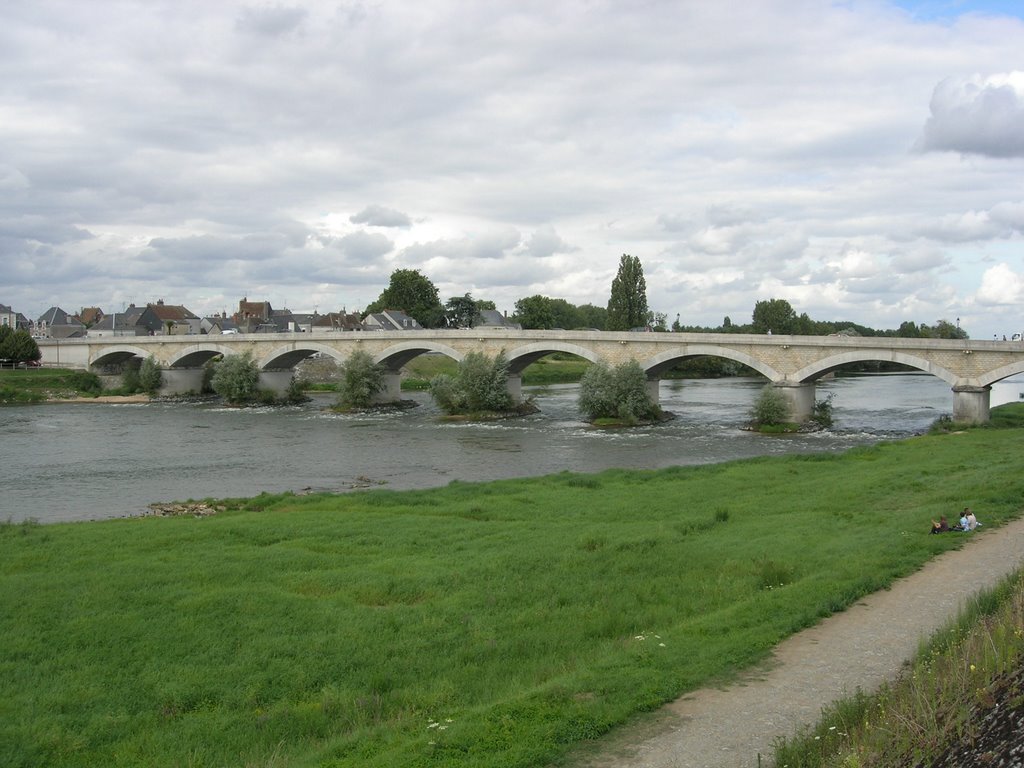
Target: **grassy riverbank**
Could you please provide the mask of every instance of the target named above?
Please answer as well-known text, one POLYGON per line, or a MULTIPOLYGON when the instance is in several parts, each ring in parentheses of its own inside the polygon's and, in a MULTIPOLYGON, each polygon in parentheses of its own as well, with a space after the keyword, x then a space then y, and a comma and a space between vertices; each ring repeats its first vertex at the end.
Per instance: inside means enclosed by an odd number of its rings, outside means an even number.
POLYGON ((912 664, 894 681, 873 694, 860 692, 828 706, 818 724, 795 738, 777 743, 773 763, 781 768, 887 768, 891 766, 931 765, 941 758, 953 759, 945 764, 971 766, 1019 764, 1007 753, 1007 747, 1019 746, 1020 734, 1013 710, 1019 707, 1024 685, 1022 666, 1024 651, 1024 570, 1018 570, 1000 585, 977 596, 955 622, 929 640, 912 664))
POLYGON ((67 399, 81 397, 95 397, 102 391, 97 377, 84 371, 54 368, 36 369, 0 369, 0 404, 33 404, 55 399, 67 399))
POLYGON ((264 497, 230 503, 228 511, 205 518, 152 518, 73 524, 0 526, 0 761, 8 765, 536 766, 556 762, 577 744, 644 710, 763 658, 779 640, 889 583, 964 539, 928 535, 929 521, 970 504, 989 527, 1018 514, 1024 485, 1019 466, 1024 430, 980 429, 852 450, 848 454, 783 457, 658 471, 555 476, 409 492, 371 491, 336 496, 264 497))

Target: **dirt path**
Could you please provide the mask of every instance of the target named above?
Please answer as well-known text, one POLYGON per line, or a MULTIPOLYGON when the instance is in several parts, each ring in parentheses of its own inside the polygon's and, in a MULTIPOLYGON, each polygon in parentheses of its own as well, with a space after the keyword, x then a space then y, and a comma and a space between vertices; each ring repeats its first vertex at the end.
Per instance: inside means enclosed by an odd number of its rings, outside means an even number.
POLYGON ((604 745, 601 755, 584 759, 577 765, 595 768, 755 768, 769 765, 773 740, 793 734, 800 726, 817 722, 822 707, 859 688, 870 692, 896 675, 903 663, 915 656, 920 642, 951 621, 972 593, 997 583, 1024 562, 1024 518, 998 528, 974 533, 961 549, 941 554, 921 570, 895 583, 889 590, 873 594, 841 614, 837 614, 781 643, 768 665, 725 689, 703 689, 686 695, 663 708, 656 721, 625 729, 604 745), (959 583, 970 582, 971 589, 954 594, 959 583))

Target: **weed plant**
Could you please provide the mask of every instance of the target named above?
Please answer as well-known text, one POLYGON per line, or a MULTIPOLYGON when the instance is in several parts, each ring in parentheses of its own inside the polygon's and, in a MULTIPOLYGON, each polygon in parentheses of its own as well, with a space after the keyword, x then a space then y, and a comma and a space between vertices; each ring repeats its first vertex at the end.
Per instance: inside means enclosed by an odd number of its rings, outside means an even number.
POLYGON ((205 518, 139 518, 75 524, 0 526, 0 764, 7 766, 537 766, 559 762, 576 745, 696 687, 724 679, 764 658, 780 640, 914 570, 937 553, 959 546, 964 537, 928 535, 930 520, 970 504, 990 528, 1017 514, 1024 483, 1019 468, 1024 430, 975 430, 853 450, 845 454, 766 458, 711 466, 574 474, 404 492, 381 490, 337 495, 263 496, 232 502, 229 511, 205 518))

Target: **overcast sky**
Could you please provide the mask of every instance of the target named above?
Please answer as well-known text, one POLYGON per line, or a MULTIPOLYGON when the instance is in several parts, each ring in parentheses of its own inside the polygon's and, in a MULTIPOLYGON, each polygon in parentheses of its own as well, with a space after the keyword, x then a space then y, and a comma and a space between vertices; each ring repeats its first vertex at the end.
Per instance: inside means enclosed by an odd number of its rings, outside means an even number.
POLYGON ((162 298, 201 314, 235 309, 242 296, 298 311, 359 310, 378 297, 395 268, 418 269, 436 284, 442 300, 468 292, 511 312, 517 299, 535 294, 604 306, 622 253, 640 257, 651 308, 689 325, 748 321, 758 299, 784 298, 816 320, 851 320, 879 328, 957 318, 974 339, 1024 331, 1024 4, 1016 0, 756 0, 729 2, 638 0, 376 1, 4 0, 0 5, 0 301, 34 319, 54 304, 74 313, 86 305, 113 311, 162 298))

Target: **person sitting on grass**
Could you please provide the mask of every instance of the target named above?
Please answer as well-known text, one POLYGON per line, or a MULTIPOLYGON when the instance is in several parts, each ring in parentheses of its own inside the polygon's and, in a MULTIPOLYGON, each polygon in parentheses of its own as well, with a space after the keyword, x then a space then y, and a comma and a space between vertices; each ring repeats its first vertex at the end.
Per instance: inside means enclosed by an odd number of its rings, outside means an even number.
POLYGON ((981 525, 978 521, 972 510, 965 508, 965 512, 967 523, 967 531, 974 531, 977 527, 981 525))
POLYGON ((944 516, 940 516, 940 521, 938 522, 932 520, 932 524, 931 533, 934 534, 948 532, 949 528, 947 518, 944 516))

